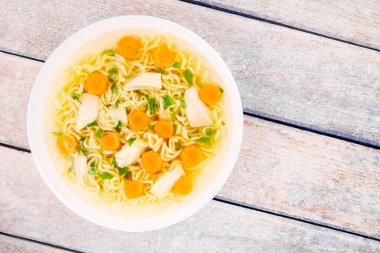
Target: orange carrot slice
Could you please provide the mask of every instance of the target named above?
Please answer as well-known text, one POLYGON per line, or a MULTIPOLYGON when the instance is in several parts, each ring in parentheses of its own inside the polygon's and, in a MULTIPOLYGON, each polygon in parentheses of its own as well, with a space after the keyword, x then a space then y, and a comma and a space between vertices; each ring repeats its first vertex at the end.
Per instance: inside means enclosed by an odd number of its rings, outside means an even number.
POLYGON ((111 151, 115 151, 119 150, 120 146, 120 137, 118 133, 111 131, 106 131, 103 136, 103 137, 100 138, 101 145, 103 148, 103 149, 111 151))
POLYGON ((93 72, 89 74, 85 81, 84 85, 87 92, 93 95, 99 96, 105 93, 107 89, 108 85, 108 80, 106 76, 99 72, 93 72))
POLYGON ((184 165, 189 167, 193 167, 199 164, 205 157, 200 148, 195 145, 185 146, 184 148, 179 156, 184 165))
POLYGON ((173 135, 173 131, 174 131, 173 125, 170 120, 168 120, 162 119, 157 122, 155 126, 155 131, 159 137, 160 136, 162 138, 169 138, 173 135))
POLYGON ((172 66, 175 61, 176 55, 176 53, 168 48, 166 45, 162 45, 154 50, 153 53, 153 60, 157 66, 158 65, 159 67, 166 68, 172 66))
POLYGON ((139 182, 140 181, 126 180, 124 188, 125 194, 128 198, 136 198, 142 196, 144 192, 144 187, 143 183, 139 182))
POLYGON ((163 162, 163 161, 158 153, 151 150, 144 153, 143 154, 141 160, 141 165, 148 173, 153 174, 160 170, 162 168, 163 162))
POLYGON ((149 118, 144 111, 140 110, 141 109, 137 109, 133 111, 132 112, 129 117, 129 124, 132 129, 136 131, 141 131, 145 129, 148 126, 149 122, 149 118))
POLYGON ((218 103, 221 99, 222 98, 222 94, 221 90, 218 86, 210 84, 205 84, 201 89, 199 95, 201 100, 207 105, 214 105, 218 103))
POLYGON ((118 41, 117 46, 116 52, 124 57, 125 59, 130 60, 135 60, 137 57, 140 50, 142 46, 141 41, 140 39, 132 36, 126 36, 124 37, 123 37, 118 41))
POLYGON ((70 134, 63 134, 58 137, 56 142, 59 150, 62 154, 68 155, 75 152, 76 149, 78 145, 78 142, 74 136, 70 134))
POLYGON ((185 195, 189 194, 192 190, 193 188, 193 184, 190 177, 186 176, 183 176, 178 180, 177 181, 174 185, 172 189, 173 192, 177 194, 185 195))

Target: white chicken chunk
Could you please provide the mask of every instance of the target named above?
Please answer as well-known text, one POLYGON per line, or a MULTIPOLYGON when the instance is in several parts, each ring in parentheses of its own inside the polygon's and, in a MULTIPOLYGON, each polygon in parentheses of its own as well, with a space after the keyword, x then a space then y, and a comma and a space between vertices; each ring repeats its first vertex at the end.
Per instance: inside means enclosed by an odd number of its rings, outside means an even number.
POLYGON ((99 110, 99 97, 86 93, 85 92, 82 96, 82 101, 78 111, 78 118, 77 122, 76 127, 79 130, 83 128, 88 124, 93 122, 97 119, 99 110))
POLYGON ((154 90, 161 89, 162 87, 161 73, 144 73, 137 76, 131 80, 124 86, 124 90, 126 91, 139 90, 154 90))
POLYGON ((144 148, 139 146, 136 142, 130 146, 129 144, 125 144, 120 151, 119 151, 115 154, 115 158, 118 166, 121 167, 127 166, 137 161, 138 159, 141 155, 144 150, 144 148))
POLYGON ((185 91, 184 99, 185 99, 186 106, 185 113, 186 111, 186 116, 188 120, 191 127, 198 127, 210 125, 213 123, 212 121, 210 109, 203 103, 199 97, 198 90, 194 87, 192 87, 185 91))
POLYGON ((110 117, 116 120, 118 120, 124 123, 125 124, 129 123, 128 122, 126 110, 125 108, 111 108, 110 110, 109 108, 108 114, 110 117))
POLYGON ((75 172, 77 181, 80 184, 83 180, 83 176, 88 172, 87 163, 87 157, 84 155, 74 154, 73 157, 73 168, 75 172))
POLYGON ((152 187, 150 191, 152 194, 159 198, 162 198, 166 196, 166 195, 171 189, 175 183, 181 176, 185 174, 185 173, 181 165, 176 166, 172 171, 167 172, 164 174, 159 178, 157 180, 152 187))

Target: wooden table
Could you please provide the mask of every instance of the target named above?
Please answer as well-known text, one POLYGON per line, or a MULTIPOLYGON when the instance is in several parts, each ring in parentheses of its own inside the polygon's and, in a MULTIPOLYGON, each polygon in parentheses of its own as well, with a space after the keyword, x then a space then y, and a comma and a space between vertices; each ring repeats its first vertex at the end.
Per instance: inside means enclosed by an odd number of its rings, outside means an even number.
POLYGON ((105 1, 76 0, 72 1, 13 0, 3 2, 0 11, 0 64, 1 86, 0 113, 0 252, 51 252, 72 251, 107 252, 346 252, 380 252, 380 2, 375 0, 349 1, 284 1, 268 0, 173 1, 167 0, 105 1), (90 223, 68 210, 48 189, 39 175, 32 160, 26 136, 26 112, 29 93, 38 72, 49 55, 66 37, 90 23, 112 16, 142 14, 161 17, 180 23, 201 35, 219 52, 230 68, 237 81, 243 102, 245 126, 244 139, 238 162, 229 180, 213 201, 195 215, 183 222, 162 230, 146 233, 126 233, 109 230, 90 223))

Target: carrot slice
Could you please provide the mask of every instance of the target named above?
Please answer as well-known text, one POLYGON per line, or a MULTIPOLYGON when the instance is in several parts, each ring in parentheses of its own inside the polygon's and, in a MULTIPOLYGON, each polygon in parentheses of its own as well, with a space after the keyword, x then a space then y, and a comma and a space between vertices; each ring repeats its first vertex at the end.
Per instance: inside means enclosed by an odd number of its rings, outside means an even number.
POLYGON ((141 160, 141 165, 148 173, 153 174, 160 170, 163 164, 163 161, 158 153, 151 150, 144 153, 143 154, 141 160))
POLYGON ((132 112, 129 117, 129 124, 132 129, 136 131, 141 131, 145 129, 148 126, 149 122, 149 118, 144 111, 140 110, 141 109, 137 109, 133 111, 132 112))
POLYGON ((135 37, 130 36, 126 36, 124 37, 123 37, 118 41, 117 46, 116 52, 124 57, 125 59, 130 60, 135 60, 137 57, 140 50, 142 46, 140 39, 135 37))
POLYGON ((62 154, 68 155, 75 152, 76 149, 78 145, 78 142, 74 136, 70 134, 63 134, 58 137, 56 142, 59 150, 62 154))
POLYGON ((207 105, 214 105, 218 103, 221 99, 222 98, 222 94, 221 90, 218 86, 210 84, 205 84, 201 89, 199 95, 201 100, 207 105))
POLYGON ((162 119, 157 122, 155 126, 155 131, 159 137, 160 136, 162 138, 169 138, 173 135, 173 131, 174 131, 173 125, 170 120, 166 120, 162 119))
POLYGON ((193 167, 199 164, 205 157, 200 148, 195 145, 185 146, 184 148, 179 156, 184 165, 189 167, 193 167))
POLYGON ((172 189, 173 192, 177 194, 185 195, 189 194, 192 190, 193 188, 193 184, 190 177, 186 176, 182 176, 174 185, 172 189))
POLYGON ((103 137, 100 138, 101 145, 105 150, 114 151, 118 150, 120 147, 120 137, 118 133, 111 131, 106 131, 103 136, 103 137))
POLYGON ((108 80, 106 76, 99 72, 93 72, 89 74, 85 81, 84 85, 87 92, 93 95, 99 96, 105 93, 107 89, 108 85, 108 80))
POLYGON ((142 196, 144 192, 144 187, 143 183, 139 182, 140 181, 126 180, 124 188, 125 194, 128 198, 136 198, 142 196))
POLYGON ((176 55, 176 53, 168 48, 166 45, 162 45, 154 50, 153 55, 153 60, 157 66, 164 68, 167 68, 173 65, 175 61, 176 55))

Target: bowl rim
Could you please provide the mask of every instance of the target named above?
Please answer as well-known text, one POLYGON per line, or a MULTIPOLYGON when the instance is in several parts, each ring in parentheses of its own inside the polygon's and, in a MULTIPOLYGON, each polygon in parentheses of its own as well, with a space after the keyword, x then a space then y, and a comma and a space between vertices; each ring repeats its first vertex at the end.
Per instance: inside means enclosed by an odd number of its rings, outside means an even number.
POLYGON ((134 232, 151 231, 169 226, 188 218, 199 210, 215 197, 218 192, 226 182, 236 163, 240 150, 243 134, 243 111, 240 97, 236 83, 229 69, 223 60, 215 50, 201 37, 187 28, 171 21, 156 17, 141 15, 131 15, 129 16, 117 16, 98 21, 81 29, 70 36, 56 48, 46 61, 39 73, 34 83, 29 100, 27 114, 27 127, 28 139, 33 159, 41 176, 49 188, 60 201, 72 211, 87 220, 101 226, 121 231, 134 232), (52 64, 68 50, 75 45, 83 42, 82 38, 92 34, 100 34, 109 31, 109 27, 121 26, 131 21, 140 22, 146 26, 161 26, 168 30, 172 29, 172 33, 176 36, 174 31, 180 31, 192 41, 188 41, 189 45, 201 51, 206 50, 209 57, 203 56, 209 61, 218 66, 221 70, 219 74, 222 81, 230 86, 228 91, 234 99, 231 104, 232 122, 234 131, 231 134, 231 144, 226 161, 222 167, 220 175, 205 192, 201 194, 190 203, 179 210, 174 215, 155 218, 147 218, 134 220, 117 217, 112 217, 97 210, 85 211, 88 207, 84 201, 80 201, 78 196, 74 197, 68 192, 63 191, 56 182, 52 181, 51 173, 47 171, 52 165, 50 158, 45 152, 47 148, 41 140, 41 131, 40 127, 45 99, 41 99, 41 95, 47 94, 49 86, 44 84, 43 80, 54 74, 53 68, 52 64))

